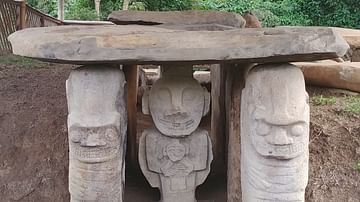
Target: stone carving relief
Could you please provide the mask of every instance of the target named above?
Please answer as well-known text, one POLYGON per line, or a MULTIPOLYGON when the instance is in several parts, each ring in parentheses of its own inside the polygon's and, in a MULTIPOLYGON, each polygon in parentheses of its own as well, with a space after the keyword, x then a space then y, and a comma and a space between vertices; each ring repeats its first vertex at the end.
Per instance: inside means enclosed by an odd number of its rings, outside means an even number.
POLYGON ((72 71, 66 85, 69 115, 68 116, 69 148, 69 189, 72 202, 83 201, 116 202, 121 202, 123 197, 124 175, 125 170, 124 163, 126 136, 126 124, 127 118, 124 93, 125 78, 122 72, 119 68, 102 67, 87 67, 83 66, 72 71))
POLYGON ((195 202, 195 191, 196 187, 204 182, 210 171, 210 165, 213 157, 211 143, 208 133, 204 130, 198 128, 202 116, 206 115, 209 110, 209 105, 210 95, 192 76, 192 66, 183 67, 179 66, 175 67, 163 67, 160 80, 156 81, 149 93, 145 94, 143 100, 143 112, 150 113, 157 129, 148 129, 144 131, 140 139, 139 152, 139 160, 142 171, 152 187, 158 187, 161 192, 161 202, 195 202))
POLYGON ((243 201, 249 202, 270 201, 300 201, 304 201, 305 190, 308 180, 308 164, 309 152, 308 148, 309 140, 309 113, 308 96, 305 89, 305 83, 301 70, 294 66, 289 64, 276 64, 272 65, 259 65, 253 68, 248 74, 242 96, 241 129, 241 151, 242 193, 243 201))

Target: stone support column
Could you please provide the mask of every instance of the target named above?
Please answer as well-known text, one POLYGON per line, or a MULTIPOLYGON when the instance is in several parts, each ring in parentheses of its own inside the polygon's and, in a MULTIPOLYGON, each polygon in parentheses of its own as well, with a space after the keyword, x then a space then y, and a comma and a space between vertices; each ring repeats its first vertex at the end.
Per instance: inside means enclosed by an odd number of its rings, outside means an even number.
POLYGON ((68 118, 69 146, 69 189, 71 197, 71 202, 89 201, 110 202, 122 202, 124 185, 125 161, 127 115, 124 92, 125 80, 122 70, 118 67, 109 67, 97 65, 95 66, 83 66, 72 71, 69 78, 66 83, 66 87, 69 113, 68 118))
POLYGON ((294 66, 289 64, 280 64, 268 65, 259 65, 251 69, 246 79, 245 87, 242 94, 241 121, 241 151, 242 201, 247 202, 275 201, 290 202, 296 201, 303 202, 305 195, 305 189, 308 181, 309 139, 309 113, 308 96, 305 89, 305 83, 301 70, 294 66))

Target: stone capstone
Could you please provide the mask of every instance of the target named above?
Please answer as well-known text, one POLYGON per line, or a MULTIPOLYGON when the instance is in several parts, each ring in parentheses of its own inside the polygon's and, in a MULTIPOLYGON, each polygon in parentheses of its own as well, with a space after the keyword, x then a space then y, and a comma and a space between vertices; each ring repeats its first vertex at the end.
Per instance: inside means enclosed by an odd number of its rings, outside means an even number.
POLYGON ((162 12, 154 11, 114 11, 108 16, 108 20, 116 24, 121 25, 129 25, 133 24, 142 25, 166 25, 170 26, 191 25, 218 25, 228 27, 239 28, 243 28, 245 24, 245 21, 240 14, 218 11, 160 11, 162 12))
POLYGON ((330 28, 268 28, 238 29, 222 31, 195 31, 173 30, 150 26, 139 26, 129 25, 127 26, 64 26, 37 28, 30 28, 16 32, 9 37, 14 54, 35 58, 47 61, 62 63, 89 64, 109 63, 126 64, 163 64, 173 62, 185 63, 206 64, 223 62, 242 63, 252 63, 310 61, 340 57, 344 55, 349 47, 345 40, 330 28))

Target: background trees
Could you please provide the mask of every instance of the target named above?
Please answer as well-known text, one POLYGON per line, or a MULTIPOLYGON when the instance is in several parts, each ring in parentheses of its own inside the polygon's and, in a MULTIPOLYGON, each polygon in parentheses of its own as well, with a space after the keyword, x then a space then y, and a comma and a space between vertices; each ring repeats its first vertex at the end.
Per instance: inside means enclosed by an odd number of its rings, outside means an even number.
MULTIPOLYGON (((360 0, 130 0, 129 10, 150 10, 157 11, 180 10, 188 10, 192 9, 201 10, 216 10, 236 12, 241 14, 245 11, 251 11, 256 14, 263 23, 264 26, 295 25, 318 26, 335 26, 356 28, 360 29, 360 0)), ((94 6, 94 0, 65 0, 65 19, 92 20, 97 19, 94 6)), ((56 17, 56 13, 57 0, 28 0, 29 4, 47 13, 56 17)), ((122 6, 122 0, 101 0, 101 19, 105 19, 111 11, 117 10, 121 10, 122 6)))

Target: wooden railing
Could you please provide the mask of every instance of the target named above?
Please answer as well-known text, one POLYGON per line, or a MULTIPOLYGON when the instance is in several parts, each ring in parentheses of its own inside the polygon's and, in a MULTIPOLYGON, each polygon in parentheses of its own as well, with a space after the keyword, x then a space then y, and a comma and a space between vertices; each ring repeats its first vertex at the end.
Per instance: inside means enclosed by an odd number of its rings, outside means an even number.
POLYGON ((0 0, 0 51, 5 52, 11 52, 11 45, 7 38, 11 34, 16 31, 26 28, 37 27, 42 27, 62 25, 63 22, 45 14, 33 8, 28 5, 26 5, 26 1, 0 0))
POLYGON ((10 0, 1 0, 0 5, 0 50, 5 51, 11 50, 11 45, 7 39, 9 35, 17 30, 17 20, 17 16, 19 16, 21 2, 18 2, 10 0))

